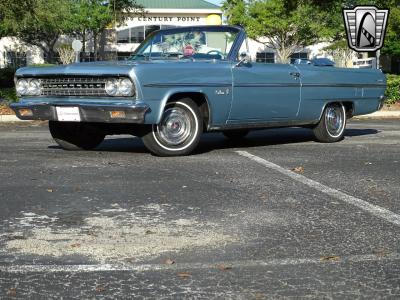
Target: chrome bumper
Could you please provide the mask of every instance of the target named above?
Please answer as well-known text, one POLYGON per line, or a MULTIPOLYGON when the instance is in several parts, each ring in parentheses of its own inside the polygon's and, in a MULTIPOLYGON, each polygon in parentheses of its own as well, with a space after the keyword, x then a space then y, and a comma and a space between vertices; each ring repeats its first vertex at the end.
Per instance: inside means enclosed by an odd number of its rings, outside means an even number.
POLYGON ((10 106, 16 114, 17 117, 22 120, 47 120, 58 121, 56 107, 78 107, 80 112, 81 122, 113 123, 135 123, 142 124, 145 120, 145 113, 149 110, 149 106, 143 103, 115 103, 111 104, 97 103, 80 103, 64 101, 60 102, 26 102, 22 101, 18 103, 14 103, 10 106), (122 111, 125 113, 125 117, 111 117, 111 111, 122 111), (22 116, 20 112, 21 109, 30 109, 32 112, 32 116, 22 116))
POLYGON ((378 105, 378 110, 381 110, 384 106, 386 99, 386 97, 385 96, 381 96, 380 98, 379 107, 378 105))

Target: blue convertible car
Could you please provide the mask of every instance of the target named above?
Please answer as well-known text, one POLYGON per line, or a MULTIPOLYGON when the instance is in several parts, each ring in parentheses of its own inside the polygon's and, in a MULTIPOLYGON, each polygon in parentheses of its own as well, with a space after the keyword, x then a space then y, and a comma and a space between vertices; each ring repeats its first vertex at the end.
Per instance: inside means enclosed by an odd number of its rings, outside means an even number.
POLYGON ((16 89, 21 101, 12 107, 19 118, 25 120, 49 120, 50 132, 57 143, 66 149, 93 149, 101 143, 106 135, 117 134, 132 134, 141 137, 145 145, 152 153, 162 156, 187 155, 195 149, 203 132, 219 131, 229 138, 243 138, 250 130, 275 127, 298 126, 312 128, 318 141, 325 142, 336 142, 343 138, 347 119, 355 115, 367 114, 380 109, 383 103, 386 81, 384 74, 378 70, 346 69, 308 64, 291 65, 281 64, 264 64, 251 62, 248 56, 246 33, 242 28, 233 26, 198 26, 157 31, 151 34, 128 60, 123 62, 108 62, 84 63, 51 67, 30 67, 19 69, 16 74, 16 89))

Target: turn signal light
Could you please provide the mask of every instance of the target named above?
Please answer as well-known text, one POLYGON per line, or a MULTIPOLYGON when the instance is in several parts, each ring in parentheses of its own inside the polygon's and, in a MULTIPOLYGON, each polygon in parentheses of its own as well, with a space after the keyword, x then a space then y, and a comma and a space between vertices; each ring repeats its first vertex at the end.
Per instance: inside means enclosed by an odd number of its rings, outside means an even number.
POLYGON ((33 113, 31 109, 27 109, 25 108, 23 109, 19 109, 19 112, 20 116, 25 117, 33 116, 33 113))
POLYGON ((111 111, 110 114, 111 118, 125 118, 126 116, 125 112, 123 111, 111 111))

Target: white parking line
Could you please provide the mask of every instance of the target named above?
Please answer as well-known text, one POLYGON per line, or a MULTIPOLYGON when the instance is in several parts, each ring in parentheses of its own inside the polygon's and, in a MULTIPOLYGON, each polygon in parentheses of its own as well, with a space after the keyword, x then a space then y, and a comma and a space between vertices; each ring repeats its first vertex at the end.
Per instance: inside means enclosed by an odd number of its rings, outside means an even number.
POLYGON ((248 158, 270 169, 274 170, 323 193, 352 205, 373 215, 398 226, 400 226, 400 215, 382 207, 375 205, 363 200, 346 194, 338 190, 331 188, 292 171, 286 169, 278 165, 268 161, 262 158, 249 153, 246 151, 237 151, 235 152, 244 157, 248 158))
POLYGON ((340 257, 324 258, 294 258, 282 259, 260 260, 248 260, 230 261, 210 263, 177 263, 173 265, 157 264, 134 264, 130 265, 124 264, 109 264, 87 265, 20 265, 0 266, 0 273, 60 273, 64 272, 71 273, 110 272, 125 272, 134 271, 139 272, 152 271, 175 270, 216 269, 222 266, 234 268, 270 267, 285 266, 292 266, 308 264, 337 264, 351 262, 362 262, 387 261, 400 260, 400 253, 389 253, 384 255, 369 254, 340 257))

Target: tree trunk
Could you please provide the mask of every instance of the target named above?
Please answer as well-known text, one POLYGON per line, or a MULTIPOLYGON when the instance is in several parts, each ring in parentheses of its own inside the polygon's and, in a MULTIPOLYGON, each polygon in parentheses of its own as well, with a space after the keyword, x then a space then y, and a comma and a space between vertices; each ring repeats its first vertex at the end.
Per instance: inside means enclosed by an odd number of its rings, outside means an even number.
POLYGON ((286 64, 290 62, 290 56, 293 54, 292 51, 289 50, 285 48, 280 48, 282 49, 276 49, 277 59, 278 62, 281 63, 286 64))
POLYGON ((107 37, 106 34, 106 30, 102 30, 100 36, 99 48, 99 52, 100 60, 105 60, 105 46, 107 37))
POLYGON ((58 39, 58 37, 57 37, 55 38, 54 38, 50 41, 48 43, 49 47, 49 51, 50 59, 51 57, 50 63, 56 63, 56 50, 55 52, 54 47, 58 39))
POLYGON ((99 60, 97 59, 98 53, 98 34, 97 32, 93 32, 93 45, 94 57, 94 61, 95 61, 99 60))
POLYGON ((83 29, 82 34, 82 52, 85 53, 86 51, 86 29, 83 29))

